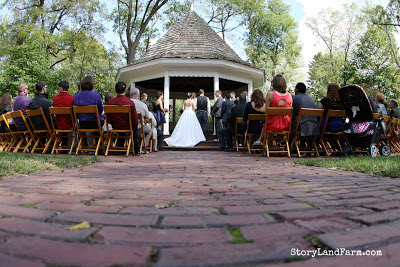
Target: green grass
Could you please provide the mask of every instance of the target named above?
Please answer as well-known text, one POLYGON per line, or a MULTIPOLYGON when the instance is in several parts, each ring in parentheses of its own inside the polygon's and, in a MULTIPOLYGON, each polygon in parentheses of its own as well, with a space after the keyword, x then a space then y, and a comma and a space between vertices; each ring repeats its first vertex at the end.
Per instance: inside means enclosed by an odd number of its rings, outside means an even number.
POLYGON ((227 227, 228 232, 229 232, 233 239, 232 244, 252 243, 255 241, 245 239, 240 231, 240 228, 236 227, 227 227))
POLYGON ((299 159, 295 160, 295 164, 300 164, 308 166, 325 167, 325 168, 346 170, 365 173, 369 174, 373 174, 396 178, 400 176, 400 155, 395 155, 397 156, 383 157, 379 156, 375 158, 369 157, 364 157, 336 158, 326 158, 304 159, 299 159))
POLYGON ((77 167, 94 163, 99 161, 97 157, 69 156, 46 155, 36 154, 32 154, 8 153, 0 152, 0 177, 8 176, 15 174, 25 174, 39 171, 52 170, 61 170, 65 168, 70 168, 77 167))

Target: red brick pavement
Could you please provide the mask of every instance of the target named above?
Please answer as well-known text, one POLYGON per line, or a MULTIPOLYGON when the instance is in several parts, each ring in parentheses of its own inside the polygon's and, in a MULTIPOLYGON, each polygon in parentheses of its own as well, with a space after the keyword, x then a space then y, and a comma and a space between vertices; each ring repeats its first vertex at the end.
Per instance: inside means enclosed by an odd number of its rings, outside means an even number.
POLYGON ((19 175, 0 178, 0 266, 109 266, 113 265, 144 266, 265 266, 398 266, 400 259, 400 180, 363 174, 294 165, 293 160, 285 158, 265 158, 239 153, 226 153, 211 151, 172 151, 148 154, 137 157, 100 157, 101 163, 77 169, 36 173, 25 176, 19 175), (319 248, 319 254, 337 252, 340 248, 368 253, 372 251, 382 252, 382 256, 311 256, 319 248), (92 227, 79 230, 68 230, 64 229, 87 220, 92 227))

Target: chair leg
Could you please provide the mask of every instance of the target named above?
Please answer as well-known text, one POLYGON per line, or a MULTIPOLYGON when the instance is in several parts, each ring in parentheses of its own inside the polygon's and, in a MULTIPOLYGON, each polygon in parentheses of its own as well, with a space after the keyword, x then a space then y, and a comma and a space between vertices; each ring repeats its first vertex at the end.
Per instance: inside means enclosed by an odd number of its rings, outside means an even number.
POLYGON ((316 144, 316 137, 314 137, 312 141, 313 143, 314 148, 316 152, 317 153, 315 153, 317 157, 321 156, 319 154, 318 148, 316 144))
POLYGON ((329 156, 328 151, 326 147, 325 143, 321 137, 321 141, 320 141, 324 149, 327 156, 329 156))
POLYGON ((79 153, 79 149, 81 148, 82 140, 83 139, 82 136, 79 140, 75 155, 78 155, 79 153))
POLYGON ((287 148, 288 157, 290 158, 291 157, 289 143, 289 139, 288 141, 289 137, 288 135, 285 135, 286 146, 287 148))
POLYGON ((111 133, 109 133, 108 136, 107 148, 106 149, 105 156, 108 156, 109 150, 111 143, 111 138, 112 140, 111 135, 111 133))

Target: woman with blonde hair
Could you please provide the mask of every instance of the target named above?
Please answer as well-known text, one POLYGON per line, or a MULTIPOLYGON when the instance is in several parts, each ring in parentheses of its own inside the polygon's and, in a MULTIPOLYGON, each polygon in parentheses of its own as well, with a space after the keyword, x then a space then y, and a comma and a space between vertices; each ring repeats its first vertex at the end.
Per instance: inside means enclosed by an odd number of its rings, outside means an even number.
POLYGON ((387 102, 385 101, 385 97, 383 93, 377 93, 375 98, 375 102, 377 106, 377 113, 388 116, 387 107, 387 102))

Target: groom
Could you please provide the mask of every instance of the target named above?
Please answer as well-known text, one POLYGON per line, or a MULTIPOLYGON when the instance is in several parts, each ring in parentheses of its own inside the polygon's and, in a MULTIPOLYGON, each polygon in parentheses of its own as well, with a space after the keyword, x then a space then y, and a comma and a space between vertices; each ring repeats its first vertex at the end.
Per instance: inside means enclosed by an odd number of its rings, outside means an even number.
POLYGON ((210 101, 208 97, 204 96, 204 90, 200 88, 199 92, 200 96, 197 97, 197 113, 196 115, 202 129, 204 135, 206 138, 207 130, 207 125, 208 119, 210 112, 210 101))

